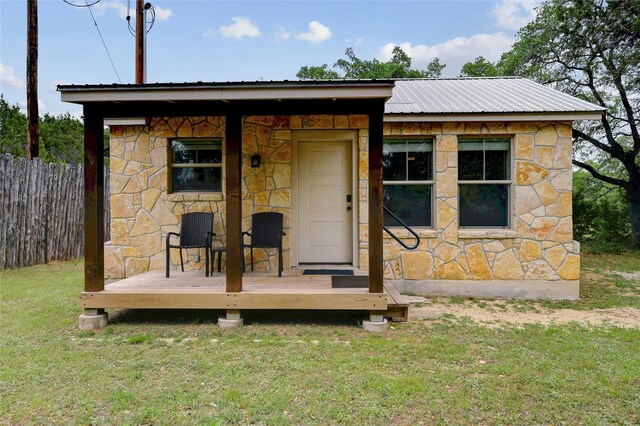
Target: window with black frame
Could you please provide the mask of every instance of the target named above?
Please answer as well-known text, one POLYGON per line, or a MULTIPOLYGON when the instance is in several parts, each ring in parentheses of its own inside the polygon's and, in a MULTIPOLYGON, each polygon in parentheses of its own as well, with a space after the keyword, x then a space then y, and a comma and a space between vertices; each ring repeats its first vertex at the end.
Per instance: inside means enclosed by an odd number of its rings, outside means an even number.
POLYGON ((222 141, 218 139, 173 139, 171 143, 171 149, 170 192, 220 192, 222 188, 222 141))
POLYGON ((459 138, 458 145, 458 171, 460 228, 506 228, 510 227, 509 211, 511 176, 510 138, 459 138))
MULTIPOLYGON (((413 227, 432 227, 433 160, 433 141, 429 139, 385 139, 383 153, 383 177, 384 191, 383 204, 406 224, 413 227)), ((396 220, 385 212, 384 219, 384 226, 401 226, 396 220)))

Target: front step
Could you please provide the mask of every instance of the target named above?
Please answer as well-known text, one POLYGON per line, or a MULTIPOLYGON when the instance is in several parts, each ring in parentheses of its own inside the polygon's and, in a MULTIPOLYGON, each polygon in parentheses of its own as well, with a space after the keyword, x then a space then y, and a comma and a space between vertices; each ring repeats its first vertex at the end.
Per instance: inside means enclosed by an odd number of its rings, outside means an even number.
POLYGON ((409 318, 409 304, 408 300, 405 296, 401 295, 392 283, 384 282, 384 288, 388 299, 387 306, 387 310, 383 312, 383 316, 395 322, 407 322, 409 318))

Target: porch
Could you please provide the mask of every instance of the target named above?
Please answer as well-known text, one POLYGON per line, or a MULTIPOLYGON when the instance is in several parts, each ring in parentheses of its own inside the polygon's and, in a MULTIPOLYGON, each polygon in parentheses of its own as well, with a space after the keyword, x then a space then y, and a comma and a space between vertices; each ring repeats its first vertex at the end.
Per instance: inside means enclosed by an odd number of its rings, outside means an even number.
POLYGON ((174 272, 170 278, 166 278, 163 271, 155 270, 106 284, 104 290, 96 292, 83 292, 80 296, 81 306, 86 309, 124 308, 131 309, 212 309, 235 310, 247 309, 336 310, 370 311, 396 321, 406 321, 408 317, 408 304, 391 283, 384 283, 384 293, 370 293, 367 287, 336 288, 332 286, 332 275, 303 275, 303 269, 284 270, 282 278, 270 273, 258 272, 247 272, 243 277, 243 288, 241 292, 227 292, 226 287, 226 278, 224 273, 215 273, 209 277, 205 277, 202 271, 174 272))
MULTIPOLYGON (((152 84, 138 85, 115 85, 59 86, 63 100, 83 105, 85 132, 85 292, 80 296, 86 313, 80 318, 81 328, 97 329, 106 325, 105 308, 118 307, 199 308, 206 307, 226 309, 228 325, 241 324, 240 309, 354 309, 370 311, 371 331, 387 327, 381 313, 387 306, 383 282, 383 246, 382 171, 384 102, 391 96, 393 81, 360 80, 355 81, 152 84), (303 281, 288 289, 284 281, 273 282, 265 277, 254 279, 249 275, 243 276, 242 257, 243 210, 253 206, 243 206, 243 163, 247 154, 243 150, 243 123, 246 116, 290 116, 296 114, 303 116, 334 115, 363 115, 363 144, 368 147, 369 157, 363 163, 363 182, 358 188, 358 197, 366 200, 364 233, 368 250, 368 273, 367 288, 336 291, 326 285, 317 288, 303 281), (104 285, 104 216, 103 201, 104 127, 105 119, 113 119, 124 125, 147 126, 153 117, 177 118, 219 116, 215 127, 208 122, 197 132, 192 129, 186 136, 211 137, 215 129, 224 130, 220 136, 225 159, 217 162, 221 171, 216 178, 220 184, 212 190, 223 203, 215 209, 224 213, 226 257, 226 275, 202 283, 197 279, 167 281, 167 287, 157 288, 163 280, 153 279, 153 272, 126 279, 114 287, 104 285), (133 280, 145 280, 148 275, 152 285, 147 291, 137 286, 129 287, 133 280)), ((162 137, 163 145, 152 152, 148 144, 141 157, 136 158, 128 169, 136 175, 136 181, 146 188, 150 180, 157 179, 155 187, 166 200, 172 191, 171 178, 166 168, 171 154, 167 137, 162 137)), ((129 196, 124 208, 144 216, 141 197, 129 196)), ((155 135, 145 134, 145 141, 155 140, 155 135)), ((181 136, 181 125, 172 136, 181 136)), ((296 282, 300 277, 286 278, 296 282)), ((150 245, 145 239, 141 247, 150 245)), ((290 158, 290 152, 283 159, 290 158)))

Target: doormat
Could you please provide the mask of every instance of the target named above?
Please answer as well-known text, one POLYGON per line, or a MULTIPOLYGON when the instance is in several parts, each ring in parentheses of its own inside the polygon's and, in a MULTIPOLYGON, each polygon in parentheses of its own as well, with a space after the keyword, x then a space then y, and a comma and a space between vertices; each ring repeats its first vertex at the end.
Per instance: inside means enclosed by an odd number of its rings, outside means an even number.
POLYGON ((332 288, 369 288, 369 277, 360 275, 356 276, 352 275, 353 276, 332 276, 332 288))
POLYGON ((346 276, 353 275, 353 270, 335 269, 305 269, 302 275, 341 275, 346 276))

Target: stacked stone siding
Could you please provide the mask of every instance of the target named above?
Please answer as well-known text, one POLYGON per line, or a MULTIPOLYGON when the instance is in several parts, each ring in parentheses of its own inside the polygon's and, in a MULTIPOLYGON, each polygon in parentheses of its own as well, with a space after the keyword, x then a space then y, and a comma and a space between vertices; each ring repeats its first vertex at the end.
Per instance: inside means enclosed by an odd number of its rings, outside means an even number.
MULTIPOLYGON (((176 137, 189 138, 223 138, 223 165, 225 160, 224 151, 225 126, 223 117, 174 117, 170 118, 153 118, 148 126, 111 127, 110 155, 112 191, 111 196, 112 220, 111 224, 112 238, 105 246, 105 275, 109 278, 121 278, 135 275, 148 270, 164 269, 165 263, 164 241, 168 232, 178 232, 181 214, 188 212, 213 212, 217 246, 226 243, 224 191, 227 185, 223 174, 222 193, 168 193, 167 183, 168 161, 170 157, 169 140, 176 137)), ((283 214, 285 231, 283 261, 286 270, 290 268, 291 184, 291 130, 330 129, 358 130, 361 152, 366 153, 367 117, 360 115, 315 116, 253 116, 244 118, 242 136, 243 141, 242 196, 243 231, 251 228, 251 216, 254 212, 275 211, 283 214), (261 155, 261 167, 251 168, 250 157, 256 153, 261 155)), ((277 270, 277 250, 254 249, 254 268, 258 270, 277 270)), ((185 269, 200 269, 204 267, 205 253, 191 248, 185 259, 185 269)), ((366 155, 359 171, 362 196, 366 197, 366 155)), ((180 267, 179 252, 172 250, 172 268, 180 267)), ((249 261, 249 252, 244 254, 249 261)))
POLYGON ((385 236, 384 245, 385 277, 393 279, 424 280, 577 280, 579 275, 579 244, 572 239, 571 122, 525 122, 507 123, 490 122, 486 123, 401 123, 385 124, 384 135, 403 136, 430 136, 434 138, 435 164, 435 217, 433 229, 421 230, 422 242, 416 251, 403 250, 391 239, 385 236), (458 229, 458 157, 457 145, 459 136, 488 136, 510 136, 512 140, 513 162, 511 196, 513 226, 509 230, 458 229))
MULTIPOLYGON (((484 123, 387 123, 384 127, 385 136, 428 136, 434 138, 435 168, 433 228, 419 230, 423 241, 415 252, 405 250, 389 237, 384 238, 384 265, 386 278, 416 280, 577 280, 579 271, 579 245, 572 240, 571 193, 571 122, 520 122, 510 123, 488 122, 484 123), (506 230, 480 230, 458 229, 457 140, 463 136, 506 136, 512 139, 513 164, 511 193, 512 227, 506 230)), ((111 127, 111 179, 112 239, 105 247, 105 272, 110 279, 130 276, 152 269, 163 269, 165 260, 164 239, 168 232, 177 232, 181 215, 186 212, 214 212, 218 244, 225 244, 225 178, 220 193, 167 193, 167 180, 170 139, 176 137, 217 137, 224 139, 225 129, 223 117, 175 117, 171 118, 153 118, 148 126, 111 127)), ((266 211, 282 212, 285 219, 284 268, 290 268, 292 189, 292 131, 315 129, 356 130, 358 136, 357 169, 359 210, 358 248, 359 266, 365 270, 368 265, 368 126, 367 116, 355 115, 273 116, 245 117, 243 125, 242 190, 243 230, 249 230, 251 213, 266 211), (257 153, 263 158, 260 168, 250 168, 250 157, 257 153)), ((255 266, 258 270, 276 270, 277 260, 276 250, 254 250, 255 266)), ((185 268, 203 268, 204 253, 190 249, 185 268)), ((173 267, 179 267, 178 251, 173 251, 172 258, 173 267)))

